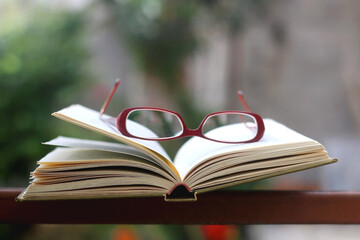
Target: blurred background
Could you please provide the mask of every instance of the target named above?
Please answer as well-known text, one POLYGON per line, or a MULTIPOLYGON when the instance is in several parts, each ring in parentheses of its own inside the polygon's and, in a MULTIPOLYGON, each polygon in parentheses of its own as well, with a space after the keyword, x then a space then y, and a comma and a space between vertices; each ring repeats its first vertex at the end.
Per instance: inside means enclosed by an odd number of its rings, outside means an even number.
MULTIPOLYGON (((332 157, 340 159, 336 164, 244 185, 238 188, 245 189, 360 190, 360 175, 358 146, 360 142, 360 2, 355 0, 276 0, 272 1, 258 0, 212 0, 190 1, 139 0, 23 1, 0 0, 0 142, 1 146, 0 187, 27 187, 29 180, 29 172, 35 169, 37 161, 52 149, 40 143, 59 135, 94 139, 102 137, 52 118, 49 114, 72 103, 80 103, 94 109, 100 108, 116 78, 122 79, 121 86, 109 108, 111 114, 116 115, 125 107, 148 105, 171 109, 180 112, 190 127, 196 127, 206 113, 230 109, 242 109, 235 90, 242 89, 250 109, 264 117, 272 118, 322 143, 332 157)), ((286 239, 320 239, 357 238, 360 234, 358 226, 183 226, 140 225, 126 226, 7 225, 0 225, 0 238, 7 239, 286 239)), ((167 147, 172 155, 179 146, 179 142, 170 142, 167 147)))

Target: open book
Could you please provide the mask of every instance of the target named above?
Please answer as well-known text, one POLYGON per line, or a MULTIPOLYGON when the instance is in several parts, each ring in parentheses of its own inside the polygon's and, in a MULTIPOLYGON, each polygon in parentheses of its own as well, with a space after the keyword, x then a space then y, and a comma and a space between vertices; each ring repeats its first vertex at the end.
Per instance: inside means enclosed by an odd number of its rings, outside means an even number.
MULTIPOLYGON (((19 196, 17 200, 38 200, 71 199, 147 196, 164 196, 165 200, 196 200, 197 194, 234 185, 267 178, 336 162, 336 159, 331 159, 321 144, 292 130, 281 124, 271 119, 264 119, 265 127, 265 133, 262 139, 257 142, 242 144, 228 144, 215 142, 197 137, 190 138, 178 151, 173 161, 169 157, 166 152, 158 142, 135 139, 123 136, 116 128, 99 118, 99 112, 90 109, 80 105, 73 105, 55 113, 53 116, 117 140, 123 144, 117 143, 60 137, 45 143, 57 147, 38 162, 39 166, 31 174, 31 181, 29 187, 19 196)), ((208 133, 213 135, 218 131, 229 134, 233 134, 232 125, 227 125, 208 133)), ((108 119, 114 119, 109 116, 104 117, 108 119)))

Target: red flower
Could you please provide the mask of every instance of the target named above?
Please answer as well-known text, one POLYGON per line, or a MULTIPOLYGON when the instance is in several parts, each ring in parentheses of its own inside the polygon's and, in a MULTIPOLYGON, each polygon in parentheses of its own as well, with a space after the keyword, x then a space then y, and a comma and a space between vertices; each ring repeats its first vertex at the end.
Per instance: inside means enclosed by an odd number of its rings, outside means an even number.
POLYGON ((238 236, 238 231, 235 225, 203 225, 201 227, 203 235, 206 240, 225 240, 236 239, 236 236, 238 236))

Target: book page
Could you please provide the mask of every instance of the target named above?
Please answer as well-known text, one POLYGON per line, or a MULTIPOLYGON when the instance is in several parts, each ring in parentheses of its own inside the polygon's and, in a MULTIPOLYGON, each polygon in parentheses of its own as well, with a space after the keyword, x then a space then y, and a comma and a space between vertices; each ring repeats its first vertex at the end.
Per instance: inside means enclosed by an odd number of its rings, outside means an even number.
POLYGON ((204 182, 220 178, 225 178, 233 174, 236 175, 240 175, 245 172, 252 171, 261 171, 262 169, 273 168, 277 168, 283 166, 287 166, 309 162, 311 162, 328 159, 327 155, 325 151, 317 151, 310 153, 278 157, 272 158, 273 157, 268 158, 264 153, 262 157, 260 156, 251 157, 250 156, 251 160, 247 160, 246 156, 242 157, 238 157, 227 159, 219 163, 218 165, 226 165, 224 166, 216 166, 212 165, 206 168, 203 168, 198 172, 187 179, 184 180, 188 186, 192 189, 197 185, 204 182), (258 160, 263 159, 265 160, 258 160))
POLYGON ((112 152, 90 149, 67 148, 59 147, 49 153, 40 160, 38 162, 39 165, 32 174, 33 177, 40 173, 53 177, 58 173, 62 173, 66 172, 71 174, 75 177, 78 175, 73 172, 76 170, 81 170, 85 172, 89 171, 109 169, 110 168, 115 168, 119 171, 119 167, 127 169, 132 169, 135 171, 140 173, 148 171, 158 174, 173 182, 174 185, 177 181, 177 179, 173 178, 165 169, 161 168, 156 164, 145 159, 130 155, 116 152, 112 152))
POLYGON ((211 191, 217 189, 236 185, 248 182, 252 182, 256 180, 259 180, 290 173, 312 168, 320 166, 337 162, 337 159, 325 159, 321 159, 292 165, 264 169, 257 171, 251 171, 238 174, 228 175, 224 177, 220 177, 217 179, 213 179, 207 182, 197 185, 195 191, 199 192, 197 193, 211 191))
POLYGON ((66 137, 60 136, 43 144, 56 146, 61 147, 66 147, 84 149, 98 150, 102 151, 120 153, 125 154, 130 156, 134 156, 139 158, 144 159, 153 163, 160 166, 158 161, 155 160, 143 152, 133 147, 127 145, 116 143, 101 141, 89 140, 66 137))
POLYGON ((100 141, 80 139, 61 136, 58 136, 58 137, 47 142, 44 142, 43 144, 62 147, 69 147, 74 148, 89 149, 105 151, 112 152, 123 153, 129 155, 134 156, 151 161, 155 161, 153 159, 143 152, 137 149, 127 145, 116 143, 100 141))
MULTIPOLYGON (((114 125, 115 120, 112 116, 104 115, 101 119, 98 111, 93 110, 78 104, 75 104, 61 110, 52 114, 54 116, 58 118, 71 123, 101 134, 110 137, 128 145, 132 146, 144 152, 155 160, 158 160, 159 164, 171 171, 173 175, 180 179, 180 177, 176 169, 165 151, 158 142, 154 141, 148 141, 127 137, 121 134, 118 130, 114 125)), ((147 128, 139 124, 135 127, 140 131, 149 131, 147 128)), ((132 126, 136 124, 137 123, 133 123, 132 126)))
MULTIPOLYGON (((268 148, 277 145, 298 143, 305 142, 312 142, 317 143, 315 141, 298 133, 271 119, 264 119, 265 131, 263 138, 257 142, 241 144, 232 144, 220 143, 197 137, 194 137, 187 141, 179 150, 175 158, 174 163, 182 178, 182 180, 189 171, 201 162, 209 158, 213 158, 219 156, 236 152, 246 152, 260 149, 261 148, 268 148)), ((234 131, 234 125, 227 125, 213 130, 208 133, 214 135, 221 132, 222 135, 227 134, 227 135, 236 134, 234 131)))
MULTIPOLYGON (((33 178, 27 192, 39 193, 84 190, 87 189, 95 191, 110 187, 128 187, 129 190, 134 186, 142 186, 142 189, 161 188, 165 193, 178 182, 161 168, 145 160, 132 156, 115 152, 105 152, 91 149, 57 148, 37 162, 41 165, 31 174, 33 178)), ((133 194, 134 193, 118 193, 124 196, 133 194)))

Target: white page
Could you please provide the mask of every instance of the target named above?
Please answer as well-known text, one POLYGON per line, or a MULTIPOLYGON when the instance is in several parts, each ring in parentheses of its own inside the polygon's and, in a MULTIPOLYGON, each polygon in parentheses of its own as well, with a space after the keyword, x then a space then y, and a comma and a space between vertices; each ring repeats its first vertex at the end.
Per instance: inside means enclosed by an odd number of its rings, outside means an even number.
MULTIPOLYGON (((230 153, 246 151, 277 145, 304 142, 315 141, 298 133, 271 119, 264 119, 265 131, 263 138, 257 142, 241 144, 230 144, 220 143, 197 137, 194 137, 187 141, 179 150, 174 160, 174 164, 180 174, 181 178, 183 179, 187 172, 191 170, 195 166, 208 158, 230 153)), ((228 125, 213 130, 208 134, 215 134, 220 131, 222 135, 227 134, 229 135, 234 134, 234 126, 228 125)))
MULTIPOLYGON (((129 145, 134 146, 138 148, 143 146, 163 156, 167 159, 170 160, 169 156, 159 143, 155 141, 148 141, 127 137, 121 134, 118 130, 114 125, 115 119, 107 115, 103 115, 103 117, 101 117, 107 121, 100 119, 99 112, 88 108, 78 104, 76 104, 63 109, 53 114, 55 116, 67 121, 70 120, 74 120, 77 122, 71 122, 73 123, 92 130, 103 134, 123 142, 129 145)), ((149 131, 147 128, 134 122, 131 125, 131 127, 135 127, 132 125, 137 125, 136 128, 140 131, 149 131)))
MULTIPOLYGON (((180 176, 177 170, 170 159, 166 152, 158 142, 154 141, 147 141, 134 138, 127 137, 121 134, 115 126, 114 124, 116 119, 110 116, 104 114, 101 119, 99 112, 88 108, 78 104, 75 104, 61 110, 52 114, 55 117, 90 130, 112 138, 145 152, 151 156, 155 160, 174 177, 174 179, 180 180, 180 176)), ((150 132, 150 130, 143 126, 132 121, 131 127, 137 125, 136 128, 140 131, 150 132)))
POLYGON ((74 148, 89 149, 121 153, 145 159, 150 161, 155 162, 154 160, 143 152, 137 149, 127 145, 116 143, 100 141, 80 139, 76 138, 72 138, 68 137, 58 136, 58 137, 47 142, 43 143, 43 144, 62 147, 69 147, 74 148))

